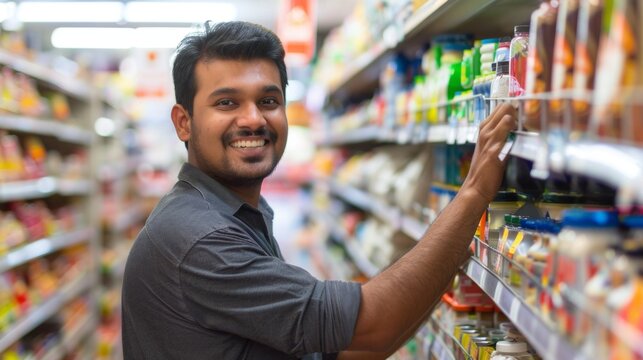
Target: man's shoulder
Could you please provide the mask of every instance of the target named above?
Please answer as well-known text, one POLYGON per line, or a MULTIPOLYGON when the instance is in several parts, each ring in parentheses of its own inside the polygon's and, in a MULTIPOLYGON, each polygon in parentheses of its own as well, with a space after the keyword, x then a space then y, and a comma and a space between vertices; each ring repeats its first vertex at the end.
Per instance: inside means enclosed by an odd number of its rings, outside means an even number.
POLYGON ((212 201, 208 201, 197 189, 185 183, 179 182, 172 190, 161 199, 150 215, 145 225, 146 231, 153 237, 163 237, 167 236, 189 238, 193 241, 195 241, 213 231, 227 226, 229 222, 228 217, 223 214, 212 201))

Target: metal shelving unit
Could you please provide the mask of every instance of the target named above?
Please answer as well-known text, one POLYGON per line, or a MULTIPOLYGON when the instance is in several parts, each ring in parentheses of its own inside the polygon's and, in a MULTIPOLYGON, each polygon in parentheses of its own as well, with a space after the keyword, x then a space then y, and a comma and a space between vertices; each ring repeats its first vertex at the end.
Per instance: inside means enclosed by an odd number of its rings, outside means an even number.
POLYGON ((54 315, 68 302, 91 288, 95 282, 94 276, 88 275, 81 275, 81 277, 63 287, 56 293, 50 297, 41 304, 28 311, 28 313, 16 323, 9 327, 4 333, 0 335, 0 352, 5 350, 14 343, 42 323, 54 315))
MULTIPOLYGON (((44 94, 52 91, 63 94, 67 97, 71 113, 68 119, 63 121, 50 118, 39 118, 16 114, 3 113, 0 117, 0 129, 20 138, 31 136, 41 140, 47 151, 57 151, 63 158, 80 152, 92 156, 94 142, 93 121, 96 117, 93 110, 96 102, 100 101, 94 88, 86 80, 73 78, 68 74, 61 73, 47 66, 0 49, 0 65, 33 80, 38 91, 44 94)), ((73 203, 84 222, 75 225, 77 229, 33 241, 11 250, 0 257, 0 271, 6 272, 40 258, 80 244, 88 245, 83 255, 89 264, 96 264, 95 250, 97 246, 97 226, 92 204, 94 185, 91 161, 87 161, 86 169, 81 176, 70 177, 67 173, 58 174, 54 173, 41 178, 0 183, 0 206, 13 201, 27 203, 38 198, 53 208, 61 204, 73 203)), ((28 333, 61 311, 66 304, 78 297, 87 295, 90 303, 88 319, 58 346, 45 355, 45 359, 61 359, 81 341, 94 333, 98 311, 98 304, 92 296, 96 286, 98 272, 95 266, 83 270, 83 275, 69 283, 65 284, 55 293, 39 304, 34 306, 21 318, 0 336, 0 351, 4 351, 18 342, 28 333)))

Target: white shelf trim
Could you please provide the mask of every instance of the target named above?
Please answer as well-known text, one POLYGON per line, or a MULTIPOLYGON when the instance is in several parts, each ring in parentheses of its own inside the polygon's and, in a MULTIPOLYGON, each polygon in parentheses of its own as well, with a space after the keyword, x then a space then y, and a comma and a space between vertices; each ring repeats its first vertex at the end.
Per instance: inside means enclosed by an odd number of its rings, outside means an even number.
POLYGON ((90 145, 92 141, 92 132, 70 124, 61 123, 53 119, 37 119, 29 117, 16 115, 0 115, 0 128, 10 130, 25 132, 33 134, 53 136, 63 141, 81 145, 90 145))
POLYGON ((47 176, 39 179, 11 182, 0 183, 0 202, 19 200, 24 200, 42 198, 48 197, 52 195, 57 194, 68 196, 77 195, 88 195, 92 190, 92 183, 88 180, 72 180, 60 179, 51 176, 47 176))
POLYGON ((81 243, 89 241, 92 235, 92 231, 89 227, 67 233, 61 234, 35 241, 20 247, 11 251, 4 256, 0 258, 0 272, 3 272, 32 260, 59 250, 65 248, 81 243))
POLYGON ((18 72, 23 73, 31 77, 47 83, 52 86, 57 88, 67 94, 80 99, 89 100, 91 92, 91 87, 86 83, 81 80, 71 78, 69 75, 62 74, 55 71, 44 65, 39 64, 13 54, 4 50, 0 50, 0 64, 7 66, 18 72))

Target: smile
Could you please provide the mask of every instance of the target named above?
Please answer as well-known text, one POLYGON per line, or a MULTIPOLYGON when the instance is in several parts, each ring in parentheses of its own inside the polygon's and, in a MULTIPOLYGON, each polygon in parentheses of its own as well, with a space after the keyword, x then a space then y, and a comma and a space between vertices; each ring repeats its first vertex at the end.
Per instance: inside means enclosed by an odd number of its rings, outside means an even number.
POLYGON ((236 148, 255 148, 262 147, 266 144, 266 140, 262 139, 258 140, 241 140, 235 141, 230 144, 231 147, 236 148))

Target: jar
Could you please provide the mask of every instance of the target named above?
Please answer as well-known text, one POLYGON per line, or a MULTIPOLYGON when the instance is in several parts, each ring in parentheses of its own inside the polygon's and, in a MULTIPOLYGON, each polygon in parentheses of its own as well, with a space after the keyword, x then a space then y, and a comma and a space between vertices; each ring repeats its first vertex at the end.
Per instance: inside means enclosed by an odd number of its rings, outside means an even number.
POLYGON ((527 345, 525 342, 509 341, 501 341, 496 344, 496 351, 494 351, 492 355, 491 360, 532 360, 534 359, 533 355, 529 353, 527 349, 527 345))
MULTIPOLYGON (((605 262, 606 251, 620 242, 618 214, 613 211, 597 210, 573 209, 563 212, 562 228, 558 238, 558 261, 555 284, 553 289, 554 293, 560 293, 563 287, 578 296, 592 277, 596 274, 601 264, 605 262)), ((579 327, 577 309, 568 309, 560 305, 556 310, 559 320, 560 330, 573 338, 579 327)))

